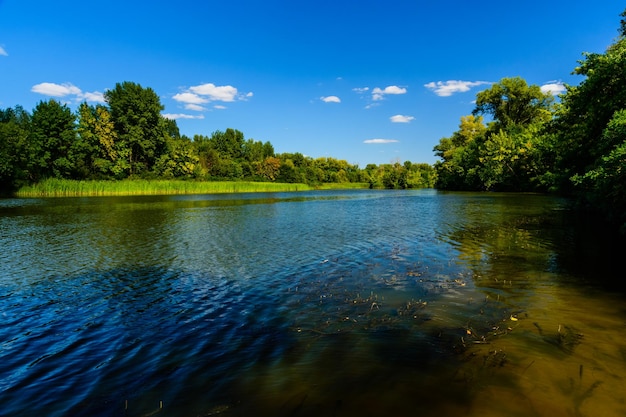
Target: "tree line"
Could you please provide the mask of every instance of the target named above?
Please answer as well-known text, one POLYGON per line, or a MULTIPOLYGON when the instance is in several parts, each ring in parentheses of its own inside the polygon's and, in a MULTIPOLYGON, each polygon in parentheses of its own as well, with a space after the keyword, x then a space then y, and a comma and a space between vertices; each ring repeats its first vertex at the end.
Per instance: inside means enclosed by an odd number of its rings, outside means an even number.
POLYGON ((272 143, 245 138, 243 132, 230 128, 207 135, 196 134, 191 138, 180 134, 176 121, 161 116, 163 108, 157 93, 134 82, 122 82, 104 93, 105 104, 91 105, 82 102, 74 113, 68 106, 53 99, 39 102, 30 113, 20 106, 0 110, 0 193, 9 194, 22 186, 32 184, 50 178, 82 180, 99 179, 119 180, 128 178, 208 180, 240 180, 316 184, 329 183, 366 183, 373 188, 417 188, 434 186, 434 169, 431 165, 395 162, 378 166, 371 164, 364 168, 332 157, 314 158, 298 153, 276 153, 272 143))
POLYGON ((461 117, 459 128, 450 137, 442 138, 433 150, 440 159, 434 166, 437 174, 436 187, 440 189, 459 190, 527 191, 552 192, 575 197, 582 207, 593 209, 609 220, 622 225, 622 229, 626 233, 626 11, 623 11, 618 38, 602 53, 585 53, 573 73, 583 76, 584 80, 577 86, 568 86, 558 101, 549 93, 543 93, 538 85, 529 85, 521 77, 506 78, 477 94, 475 108, 471 114, 461 117))

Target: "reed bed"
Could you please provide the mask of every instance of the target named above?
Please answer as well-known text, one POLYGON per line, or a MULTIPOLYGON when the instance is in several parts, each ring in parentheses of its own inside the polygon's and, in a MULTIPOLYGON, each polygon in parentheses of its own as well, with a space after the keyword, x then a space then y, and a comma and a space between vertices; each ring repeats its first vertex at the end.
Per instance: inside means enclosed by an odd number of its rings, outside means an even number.
POLYGON ((109 181, 104 180, 84 181, 57 179, 49 179, 33 185, 22 188, 15 194, 19 197, 59 197, 82 196, 110 196, 133 195, 159 195, 192 194, 233 193, 256 192, 280 192, 303 191, 314 189, 306 184, 296 184, 261 182, 231 181, 210 181, 152 180, 141 180, 137 179, 131 180, 109 181))
POLYGON ((363 183, 355 182, 353 183, 324 183, 319 185, 315 187, 315 189, 328 190, 339 189, 337 190, 354 189, 366 189, 370 188, 369 183, 363 183))

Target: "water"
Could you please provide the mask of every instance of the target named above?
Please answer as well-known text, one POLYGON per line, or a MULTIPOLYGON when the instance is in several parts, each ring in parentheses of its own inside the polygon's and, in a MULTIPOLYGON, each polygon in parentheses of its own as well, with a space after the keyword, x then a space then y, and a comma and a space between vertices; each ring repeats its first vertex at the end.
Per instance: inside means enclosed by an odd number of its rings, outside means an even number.
POLYGON ((0 416, 97 416, 318 416, 445 415, 468 416, 626 416, 626 311, 623 288, 617 288, 621 249, 592 240, 572 225, 564 200, 534 195, 450 193, 423 191, 335 191, 267 194, 0 200, 0 416))

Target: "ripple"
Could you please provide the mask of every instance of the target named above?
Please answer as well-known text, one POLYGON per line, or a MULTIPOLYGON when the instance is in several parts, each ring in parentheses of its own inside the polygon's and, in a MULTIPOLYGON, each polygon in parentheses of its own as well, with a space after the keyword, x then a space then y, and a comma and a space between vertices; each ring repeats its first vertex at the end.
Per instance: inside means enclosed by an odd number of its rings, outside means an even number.
MULTIPOLYGON (((394 193, 361 192, 253 197, 235 203, 232 198, 204 196, 142 199, 46 201, 35 207, 9 208, 20 215, 0 215, 0 243, 13 251, 0 253, 7 266, 0 274, 0 314, 0 402, 7 415, 147 415, 163 401, 168 416, 209 415, 217 410, 242 415, 333 414, 364 415, 381 406, 400 414, 441 401, 453 395, 458 401, 458 411, 471 409, 474 397, 486 399, 481 383, 523 387, 526 381, 517 377, 528 364, 514 361, 537 350, 537 343, 559 359, 589 348, 582 342, 566 353, 532 334, 525 317, 536 300, 551 306, 563 278, 549 263, 559 262, 553 251, 559 236, 538 234, 533 216, 518 200, 508 214, 503 205, 505 197, 444 195, 411 191, 394 193), (490 366, 502 362, 504 345, 515 367, 512 372, 490 366), (466 382, 475 377, 474 389, 468 394, 466 382), (521 334, 509 337, 509 327, 521 334), (519 313, 516 324, 509 318, 519 313)), ((566 313, 560 316, 570 328, 583 328, 584 319, 571 323, 566 313)), ((625 375, 621 361, 609 360, 618 377, 625 375)), ((604 326, 604 332, 618 326, 612 321, 604 326)), ((502 409, 505 402, 489 396, 502 409)))

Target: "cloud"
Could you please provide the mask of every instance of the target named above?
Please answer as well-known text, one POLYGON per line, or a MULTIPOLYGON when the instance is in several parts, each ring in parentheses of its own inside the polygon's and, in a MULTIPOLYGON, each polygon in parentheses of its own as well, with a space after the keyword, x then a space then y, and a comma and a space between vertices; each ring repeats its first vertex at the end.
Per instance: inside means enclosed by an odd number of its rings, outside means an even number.
POLYGON ((555 96, 559 94, 563 93, 567 90, 565 86, 562 82, 558 81, 550 81, 545 84, 540 87, 540 88, 543 93, 550 93, 555 96))
POLYGON ((364 140, 363 144, 364 143, 369 144, 383 144, 396 143, 400 141, 393 139, 384 139, 378 138, 376 139, 372 139, 364 140))
POLYGON ((369 87, 364 87, 360 88, 356 87, 358 88, 353 88, 352 91, 353 91, 360 94, 364 93, 368 91, 369 91, 369 87))
POLYGON ((390 117, 391 122, 396 123, 408 123, 416 118, 412 117, 414 116, 402 115, 395 115, 390 117))
POLYGON ((215 107, 213 108, 220 110, 225 109, 228 107, 221 105, 216 105, 212 107, 215 107))
POLYGON ((86 92, 79 95, 79 99, 83 99, 88 102, 97 102, 104 103, 105 101, 103 93, 96 91, 94 92, 86 92))
POLYGON ((62 97, 70 95, 77 95, 82 94, 82 91, 78 88, 69 83, 63 84, 58 84, 45 82, 33 86, 31 89, 32 92, 54 97, 62 97))
POLYGON ((0 47, 0 56, 8 56, 8 54, 5 49, 1 46, 0 47))
POLYGON ((207 98, 202 97, 194 93, 186 92, 182 93, 175 94, 172 98, 177 101, 187 104, 197 105, 207 103, 211 100, 207 98))
POLYGON ((74 96, 74 100, 79 101, 98 102, 105 103, 103 93, 97 91, 93 92, 84 92, 79 88, 70 83, 58 84, 45 82, 43 83, 37 84, 32 87, 30 91, 40 94, 53 97, 69 97, 74 96))
POLYGON ((162 114, 162 116, 168 119, 174 120, 179 119, 204 119, 204 115, 193 115, 183 114, 179 113, 177 114, 165 113, 167 114, 162 114))
POLYGON ((467 92, 472 88, 478 86, 492 83, 484 81, 471 81, 451 80, 443 81, 431 82, 423 86, 433 91, 437 95, 441 97, 447 97, 452 95, 456 93, 467 92))
POLYGON ((186 110, 199 111, 199 112, 206 111, 207 109, 207 108, 198 104, 190 103, 189 103, 184 106, 184 107, 186 110))
MULTIPOLYGON (((184 104, 184 108, 187 110, 202 112, 210 109, 202 105, 211 102, 224 102, 245 101, 253 96, 252 91, 244 94, 238 92, 238 89, 230 85, 218 86, 212 83, 205 83, 184 89, 183 91, 172 96, 174 100, 184 104)), ((225 109, 225 106, 216 105, 212 108, 219 109, 225 109)), ((178 117, 181 118, 191 118, 189 117, 178 117)))
POLYGON ((328 96, 324 97, 320 97, 321 100, 327 103, 340 103, 341 101, 339 97, 335 96, 328 96))
POLYGON ((238 99, 238 92, 237 88, 229 85, 223 86, 217 86, 211 83, 207 83, 196 86, 193 86, 188 89, 193 93, 201 96, 205 96, 207 100, 211 101, 215 101, 232 102, 238 99))
POLYGON ((408 91, 406 88, 395 86, 388 86, 383 89, 377 87, 372 90, 372 99, 376 101, 384 99, 384 95, 399 95, 404 94, 408 91))

